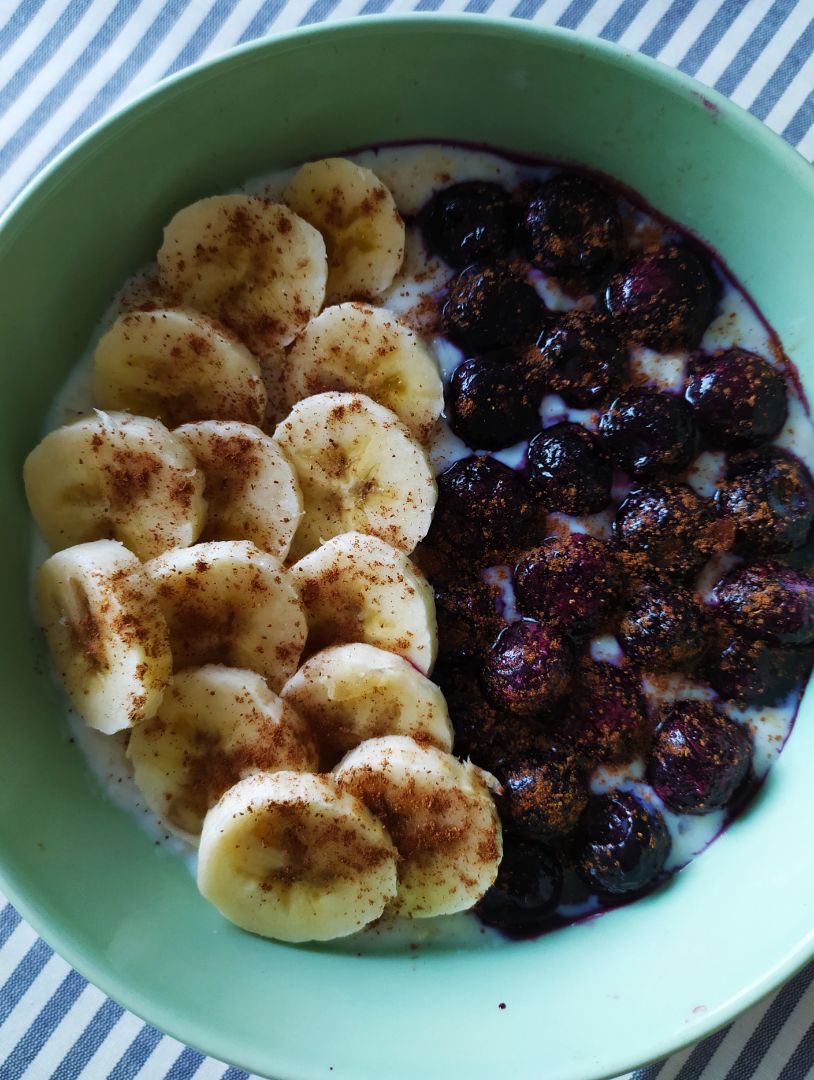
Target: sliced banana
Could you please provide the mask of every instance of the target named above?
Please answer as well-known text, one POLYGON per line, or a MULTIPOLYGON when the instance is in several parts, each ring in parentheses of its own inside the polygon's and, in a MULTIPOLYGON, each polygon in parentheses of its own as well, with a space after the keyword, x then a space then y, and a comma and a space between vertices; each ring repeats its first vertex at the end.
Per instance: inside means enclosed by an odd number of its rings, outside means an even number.
POLYGON ((409 553, 428 532, 437 495, 434 474, 425 453, 394 413, 361 394, 328 392, 299 401, 275 430, 274 438, 293 465, 303 494, 304 514, 292 544, 291 558, 300 558, 329 538, 352 530, 371 534, 409 553))
POLYGON ((285 770, 316 771, 318 762, 316 749, 307 726, 294 709, 270 691, 264 679, 255 672, 217 665, 182 671, 174 676, 156 716, 132 730, 126 753, 133 766, 135 781, 152 811, 184 839, 196 844, 206 812, 235 782, 255 772, 285 770))
POLYGON ((124 410, 157 418, 170 426, 206 419, 238 420, 260 425, 266 412, 266 393, 258 361, 249 350, 222 326, 201 314, 179 310, 164 309, 123 313, 99 342, 94 357, 94 399, 100 408, 124 410))
POLYGON ((436 361, 417 335, 387 310, 360 303, 344 303, 326 309, 308 325, 289 350, 285 367, 286 389, 290 406, 306 397, 326 391, 355 391, 365 394, 397 415, 417 440, 425 444, 431 434, 444 406, 443 387, 436 361))
POLYGON ((351 934, 379 917, 396 892, 396 853, 384 828, 355 797, 338 789, 331 777, 286 771, 251 776, 232 787, 206 815, 201 836, 198 863, 198 886, 202 894, 228 919, 250 932, 289 942, 333 939, 351 934))
POLYGON ((115 412, 97 412, 50 432, 29 455, 24 466, 24 485, 33 516, 48 543, 56 549, 101 538, 117 538, 142 559, 150 559, 166 550, 194 544, 205 521, 204 477, 188 448, 157 420, 115 412))
POLYGON ((59 674, 75 709, 88 725, 108 735, 139 723, 155 715, 170 679, 172 664, 167 627, 156 604, 154 587, 138 558, 116 541, 100 540, 63 550, 47 559, 37 571, 36 592, 39 615, 59 674))
POLYGON ((388 734, 408 735, 422 745, 432 744, 448 752, 452 750, 453 732, 444 695, 439 688, 401 657, 363 642, 325 648, 309 660, 290 678, 281 691, 281 695, 308 723, 321 747, 324 761, 330 766, 335 765, 343 755, 363 741, 388 734))
POLYGON ((261 549, 281 559, 286 557, 303 512, 303 501, 294 471, 277 444, 257 427, 243 423, 213 420, 181 426, 174 433, 188 448, 205 477, 208 510, 202 540, 249 540, 261 549))
POLYGON ((164 240, 157 257, 162 285, 184 305, 213 316, 234 331, 251 350, 260 356, 290 343, 324 303, 327 269, 325 246, 321 233, 286 207, 249 194, 205 198, 179 211, 164 229, 164 240))
POLYGON ((145 565, 156 586, 158 602, 168 624, 175 671, 213 662, 255 671, 266 677, 272 690, 277 692, 296 669, 306 638, 306 620, 292 578, 278 560, 246 541, 227 541, 198 544, 191 548, 167 553, 145 565))
POLYGON ((303 165, 295 175, 282 198, 298 214, 318 229, 325 239, 328 257, 327 303, 351 299, 370 299, 379 296, 392 282, 402 265, 405 243, 405 226, 390 192, 371 171, 342 158, 327 158, 303 165))
POLYGON ((435 747, 423 747, 404 735, 369 740, 350 752, 333 772, 341 788, 357 796, 385 826, 399 852, 398 875, 398 898, 393 908, 400 914, 420 918, 452 913, 471 908, 494 882, 502 855, 502 832, 489 786, 497 781, 468 762, 464 763, 435 747))
POLYGON ((437 632, 433 591, 420 572, 402 552, 374 536, 352 532, 335 537, 294 565, 291 570, 292 579, 298 587, 308 622, 308 648, 312 653, 331 645, 362 642, 402 656, 426 675, 432 668, 437 650, 437 632))

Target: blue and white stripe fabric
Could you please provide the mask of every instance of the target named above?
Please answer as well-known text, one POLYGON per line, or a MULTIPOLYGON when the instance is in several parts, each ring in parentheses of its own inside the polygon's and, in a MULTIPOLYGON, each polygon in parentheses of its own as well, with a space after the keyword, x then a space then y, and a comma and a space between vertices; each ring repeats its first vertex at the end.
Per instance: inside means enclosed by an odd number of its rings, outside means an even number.
MULTIPOLYGON (((92 123, 166 76, 234 45, 300 25, 383 12, 429 11, 485 13, 556 25, 612 40, 666 62, 712 86, 755 114, 812 160, 814 156, 814 0, 20 0, 0 0, 0 211, 45 164, 92 123)), ((43 943, 0 894, 0 1079, 108 1080, 246 1080, 245 1072, 208 1058, 143 1024, 85 981, 43 943)), ((632 1075, 643 1080, 814 1080, 814 968, 811 964, 771 998, 754 1007, 731 1026, 685 1052, 632 1075)))

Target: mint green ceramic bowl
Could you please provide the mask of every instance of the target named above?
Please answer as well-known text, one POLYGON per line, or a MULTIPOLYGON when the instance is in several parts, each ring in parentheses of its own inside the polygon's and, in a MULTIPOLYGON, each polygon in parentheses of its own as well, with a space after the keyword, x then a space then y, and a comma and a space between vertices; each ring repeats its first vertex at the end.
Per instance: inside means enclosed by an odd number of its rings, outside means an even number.
POLYGON ((529 1077, 562 1080, 613 1075, 705 1035, 780 983, 814 953, 814 856, 809 827, 814 724, 809 696, 787 748, 751 810, 657 896, 538 940, 491 948, 433 948, 360 955, 341 947, 294 948, 263 941, 230 927, 199 896, 184 862, 157 848, 129 816, 106 800, 67 735, 61 703, 52 686, 26 597, 31 531, 20 479, 23 458, 39 436, 50 399, 77 358, 116 287, 157 250, 163 224, 181 205, 273 168, 375 142, 426 137, 470 140, 587 163, 619 178, 718 248, 774 324, 814 397, 814 174, 806 162, 749 116, 678 74, 615 47, 514 22, 413 17, 369 20, 309 30, 250 46, 168 82, 95 130, 59 159, 5 218, 0 229, 0 349, 4 370, 0 443, 4 583, 0 747, 0 857, 3 888, 28 920, 82 973, 144 1019, 209 1053, 273 1077, 529 1077))

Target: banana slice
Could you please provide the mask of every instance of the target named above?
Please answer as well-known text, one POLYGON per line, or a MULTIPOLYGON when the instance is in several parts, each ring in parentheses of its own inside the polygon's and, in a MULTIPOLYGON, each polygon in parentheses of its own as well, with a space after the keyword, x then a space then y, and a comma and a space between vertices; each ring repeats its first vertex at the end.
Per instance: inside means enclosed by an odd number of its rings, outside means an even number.
POLYGON ((205 477, 208 512, 202 540, 249 540, 261 549, 281 559, 285 559, 303 512, 302 496, 293 469, 276 443, 258 428, 244 423, 213 420, 181 426, 174 433, 188 448, 205 477))
POLYGON ((495 880, 502 855, 502 833, 489 785, 498 785, 494 778, 475 767, 435 748, 419 746, 415 741, 401 735, 369 740, 350 752, 333 772, 340 787, 358 797, 385 826, 399 852, 397 913, 417 918, 453 913, 473 907, 495 880))
POLYGON ((150 559, 166 550, 194 544, 205 521, 204 478, 189 450, 160 421, 122 413, 98 413, 50 432, 29 455, 24 466, 24 483, 31 511, 47 542, 55 549, 101 538, 117 538, 142 559, 150 559))
POLYGON ((290 575, 275 558, 246 541, 225 541, 199 544, 191 548, 167 553, 145 565, 148 573, 156 585, 158 602, 168 624, 175 671, 213 662, 260 672, 276 693, 296 669, 306 638, 305 616, 290 575))
POLYGON ((170 679, 172 664, 167 627, 155 602, 155 589, 138 558, 116 541, 100 540, 62 550, 48 559, 37 571, 36 592, 39 615, 57 668, 73 705, 88 725, 109 735, 148 719, 156 713, 170 679))
POLYGON ((298 214, 318 229, 324 237, 328 255, 327 303, 350 299, 370 299, 379 296, 392 282, 404 262, 405 226, 390 192, 371 171, 342 158, 329 158, 305 164, 297 172, 283 196, 285 202, 298 214))
POLYGON ((197 313, 165 309, 122 314, 99 342, 94 357, 94 399, 101 408, 124 410, 157 418, 172 427, 188 422, 206 419, 238 420, 260 425, 266 412, 266 393, 257 359, 221 325, 197 313))
POLYGON ((311 321, 289 350, 285 365, 286 387, 290 406, 306 397, 326 391, 359 391, 393 411, 420 442, 426 443, 444 406, 443 387, 436 361, 415 333, 399 321, 392 312, 360 303, 346 303, 328 308, 311 321))
POLYGON ((452 751, 453 733, 445 698, 440 689, 400 656, 362 642, 327 648, 311 658, 290 678, 281 691, 281 695, 307 722, 321 746, 324 761, 333 767, 346 752, 366 740, 389 734, 408 735, 422 745, 432 744, 446 751, 452 751))
POLYGON ((429 530, 437 494, 434 475, 426 455, 397 417, 389 410, 361 394, 329 392, 301 400, 275 430, 274 437, 294 467, 303 494, 304 514, 291 547, 294 560, 317 548, 325 540, 351 530, 375 535, 409 554, 429 530))
POLYGON ((292 567, 291 576, 299 590, 308 621, 308 649, 312 653, 331 645, 362 642, 402 656, 426 675, 432 668, 437 650, 437 632, 433 591, 420 572, 403 553, 375 537, 353 532, 332 539, 292 567))
POLYGON ((327 269, 325 245, 319 232, 286 207, 249 194, 206 197, 178 212, 164 230, 164 241, 157 255, 162 285, 184 305, 207 313, 233 330, 252 351, 259 355, 289 344, 324 303, 327 269))
POLYGON ((237 781, 256 772, 281 770, 316 771, 318 762, 316 749, 307 726, 294 709, 271 692, 262 677, 255 672, 215 665, 180 672, 174 677, 156 716, 132 730, 126 754, 133 765, 135 780, 148 805, 175 833, 196 844, 207 810, 237 781))
POLYGON ((198 863, 198 888, 228 920, 251 932, 289 942, 333 939, 351 934, 379 917, 396 892, 396 853, 384 828, 356 798, 338 790, 331 777, 286 771, 251 776, 231 788, 206 816, 201 836, 198 863))

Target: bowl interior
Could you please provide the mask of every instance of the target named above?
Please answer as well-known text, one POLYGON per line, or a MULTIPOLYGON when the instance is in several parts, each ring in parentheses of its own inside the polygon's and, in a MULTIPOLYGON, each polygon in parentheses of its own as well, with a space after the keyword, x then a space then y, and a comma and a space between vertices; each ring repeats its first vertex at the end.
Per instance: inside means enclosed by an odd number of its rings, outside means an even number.
POLYGON ((294 948, 257 939, 228 925, 199 897, 185 864, 159 848, 101 793, 67 734, 60 697, 47 675, 48 662, 30 613, 27 588, 31 530, 21 485, 21 461, 38 438, 51 397, 78 357, 114 291, 132 271, 155 255, 164 224, 179 206, 274 168, 376 142, 427 138, 465 140, 589 164, 622 180, 716 247, 777 329, 809 392, 814 394, 814 269, 814 180, 809 166, 749 117, 679 76, 619 49, 566 34, 484 19, 404 19, 362 21, 300 33, 250 47, 173 81, 100 128, 56 164, 5 220, 0 233, 0 347, 5 375, 0 432, 0 495, 4 509, 0 556, 6 568, 0 656, 4 702, 0 732, 0 856, 3 888, 39 931, 82 972, 135 1012, 187 1042, 257 1072, 278 1076, 381 1076, 502 1075, 555 1075, 560 1079, 614 1074, 702 1036, 792 972, 812 951, 814 860, 805 819, 814 736, 811 702, 805 702, 788 746, 752 808, 705 854, 656 895, 593 921, 533 941, 490 948, 455 948, 442 940, 415 951, 356 954, 344 947, 294 948))

